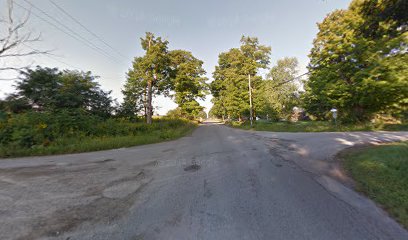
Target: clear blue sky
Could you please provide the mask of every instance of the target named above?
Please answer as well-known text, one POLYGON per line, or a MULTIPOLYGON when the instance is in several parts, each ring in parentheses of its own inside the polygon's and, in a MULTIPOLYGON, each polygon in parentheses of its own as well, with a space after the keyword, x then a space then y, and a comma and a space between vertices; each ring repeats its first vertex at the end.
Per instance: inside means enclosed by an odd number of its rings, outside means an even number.
MULTIPOLYGON (((119 62, 114 62, 61 32, 32 14, 28 27, 33 31, 42 34, 43 41, 34 46, 41 49, 52 49, 57 59, 68 64, 67 65, 45 56, 26 59, 12 59, 13 64, 22 64, 26 63, 63 68, 77 68, 91 71, 95 74, 101 76, 100 83, 105 90, 113 90, 113 96, 121 101, 122 97, 120 91, 125 81, 125 73, 130 66, 133 57, 143 54, 139 39, 147 30, 170 41, 170 49, 185 49, 193 52, 196 57, 204 61, 204 66, 209 80, 217 62, 218 54, 231 48, 239 46, 239 40, 242 35, 246 35, 258 37, 261 43, 272 46, 272 64, 278 59, 287 56, 299 58, 302 72, 309 61, 307 56, 312 46, 312 42, 317 32, 316 22, 321 22, 328 13, 336 9, 347 7, 350 1, 340 0, 288 0, 242 1, 233 0, 225 1, 208 0, 204 1, 177 1, 163 0, 159 1, 109 0, 89 0, 85 1, 75 0, 53 0, 83 24, 106 41, 124 56, 117 56, 119 62)), ((47 0, 30 1, 36 6, 76 31, 94 44, 114 55, 114 52, 61 13, 47 0)), ((170 101, 160 98, 155 101, 160 106, 159 113, 163 114, 176 105, 170 101)), ((12 82, 1 81, 0 97, 12 91, 12 82)), ((4 14, 6 0, 0 0, 2 12, 4 14)), ((32 12, 46 18, 43 14, 33 7, 32 12)), ((24 0, 14 0, 19 4, 29 6, 24 0)), ((0 73, 0 78, 11 76, 8 74, 0 73)), ((21 9, 16 5, 17 14, 21 14, 21 9)), ((210 107, 209 99, 203 105, 210 107)))

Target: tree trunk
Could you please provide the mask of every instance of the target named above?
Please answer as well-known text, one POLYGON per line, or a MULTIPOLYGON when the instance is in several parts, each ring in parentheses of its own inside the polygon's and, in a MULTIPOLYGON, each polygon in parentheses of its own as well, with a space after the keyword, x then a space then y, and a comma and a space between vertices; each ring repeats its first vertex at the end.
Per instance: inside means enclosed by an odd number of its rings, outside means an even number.
POLYGON ((148 124, 152 124, 152 115, 153 111, 152 102, 152 81, 148 81, 147 94, 147 106, 146 123, 148 124))
POLYGON ((145 90, 143 94, 143 100, 144 114, 144 118, 146 122, 147 120, 147 88, 145 88, 145 90))

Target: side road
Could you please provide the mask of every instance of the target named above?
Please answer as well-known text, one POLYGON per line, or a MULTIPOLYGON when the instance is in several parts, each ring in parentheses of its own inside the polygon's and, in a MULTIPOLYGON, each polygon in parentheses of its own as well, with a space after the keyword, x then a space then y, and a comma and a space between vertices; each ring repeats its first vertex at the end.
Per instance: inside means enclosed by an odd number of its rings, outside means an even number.
POLYGON ((340 151, 346 148, 366 144, 376 144, 388 142, 403 141, 408 140, 408 131, 391 132, 387 131, 381 132, 332 132, 310 133, 292 133, 278 132, 250 131, 253 135, 263 139, 271 145, 271 147, 279 148, 281 155, 289 158, 305 170, 320 175, 330 175, 334 177, 345 178, 342 180, 347 180, 338 167, 335 161, 334 156, 340 151))
POLYGON ((408 131, 388 132, 333 132, 311 133, 294 133, 255 131, 252 134, 268 143, 272 149, 284 159, 288 160, 310 174, 327 190, 339 199, 367 215, 377 219, 382 219, 386 225, 394 225, 392 221, 384 211, 377 206, 374 202, 358 193, 353 190, 353 182, 345 173, 340 163, 335 155, 342 150, 351 147, 370 144, 374 145, 382 143, 404 141, 408 140, 408 131))

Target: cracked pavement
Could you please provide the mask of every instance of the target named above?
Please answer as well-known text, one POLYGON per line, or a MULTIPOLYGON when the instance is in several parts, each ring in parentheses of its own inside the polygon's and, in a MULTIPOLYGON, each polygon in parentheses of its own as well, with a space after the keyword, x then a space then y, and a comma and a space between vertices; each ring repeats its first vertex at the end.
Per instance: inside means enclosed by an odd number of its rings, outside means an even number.
POLYGON ((274 133, 237 130, 221 125, 208 123, 201 126, 190 135, 174 141, 136 147, 78 154, 8 159, 0 159, 0 239, 179 239, 371 239, 408 239, 408 232, 368 199, 352 190, 334 157, 337 152, 347 147, 359 144, 407 140, 408 132, 299 133, 274 133))

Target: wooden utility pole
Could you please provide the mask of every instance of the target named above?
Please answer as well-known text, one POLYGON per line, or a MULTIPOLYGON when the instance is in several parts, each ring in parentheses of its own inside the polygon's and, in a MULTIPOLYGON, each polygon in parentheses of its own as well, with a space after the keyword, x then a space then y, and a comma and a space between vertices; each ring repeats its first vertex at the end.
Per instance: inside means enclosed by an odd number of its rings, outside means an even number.
POLYGON ((253 115, 252 100, 252 93, 251 80, 251 76, 252 75, 248 74, 248 82, 249 94, 250 110, 250 125, 252 129, 253 123, 253 115))

